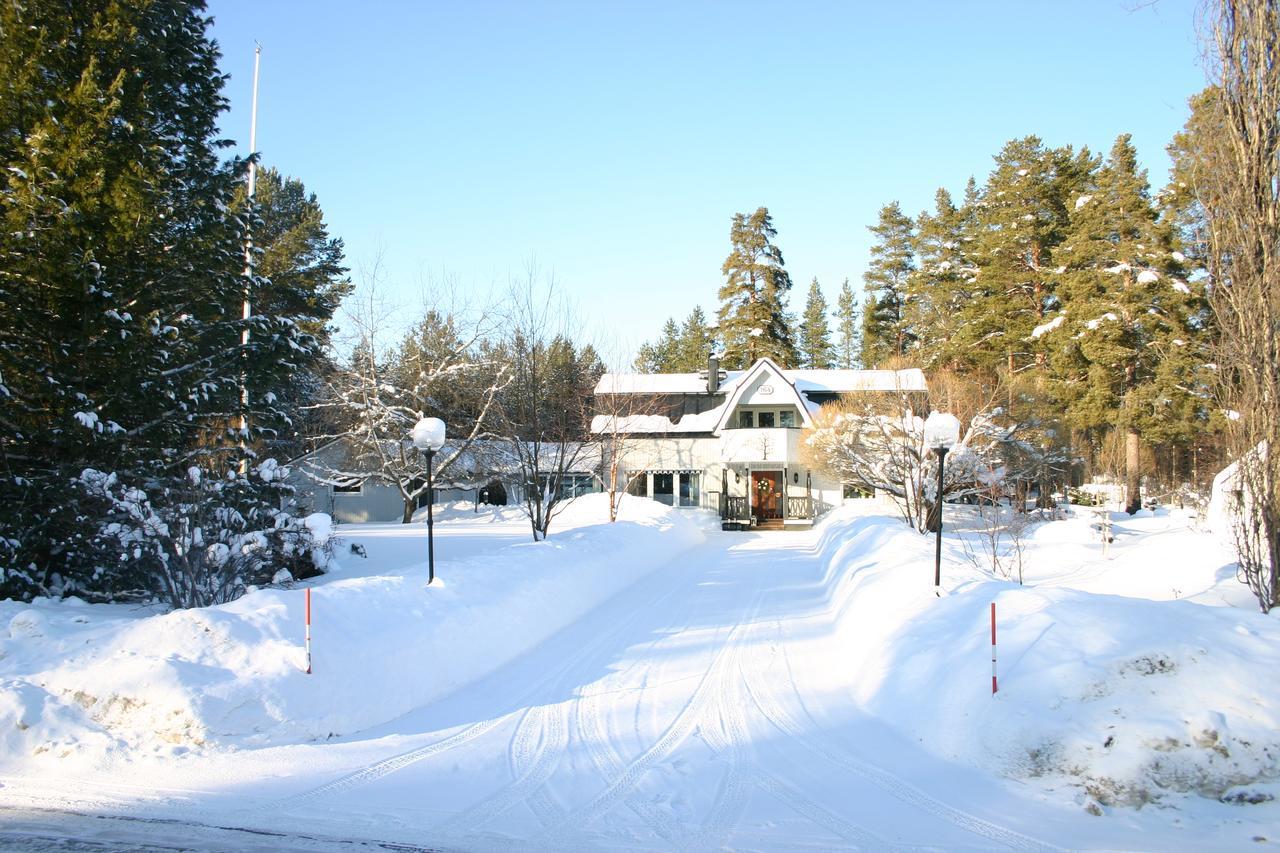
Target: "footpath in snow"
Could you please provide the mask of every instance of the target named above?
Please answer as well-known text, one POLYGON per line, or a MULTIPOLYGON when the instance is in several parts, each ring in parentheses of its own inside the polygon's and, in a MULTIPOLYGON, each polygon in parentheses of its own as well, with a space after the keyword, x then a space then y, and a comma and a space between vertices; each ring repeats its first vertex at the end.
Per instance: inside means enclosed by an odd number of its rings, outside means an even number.
MULTIPOLYGON (((1238 593, 1221 545, 1171 515, 1120 517, 1108 559, 1083 518, 1043 524, 1029 533, 1023 587, 967 560, 958 534, 946 537, 943 598, 932 594, 932 542, 869 507, 836 511, 812 532, 721 533, 707 516, 628 499, 625 520, 609 526, 599 499, 578 501, 550 541, 533 544, 515 513, 450 511, 436 528, 439 584, 426 587, 421 525, 366 525, 341 528, 340 567, 314 584, 316 674, 302 674, 301 589, 263 589, 227 606, 171 615, 71 602, 0 603, 0 812, 0 841, 104 831, 75 813, 186 822, 202 848, 231 850, 242 827, 276 832, 279 849, 346 848, 362 839, 448 849, 1238 849, 1280 839, 1279 775, 1280 627, 1238 593), (989 606, 1000 613, 1001 692, 990 695, 989 606)), ((181 824, 133 822, 109 836, 129 845, 182 838, 181 824)))

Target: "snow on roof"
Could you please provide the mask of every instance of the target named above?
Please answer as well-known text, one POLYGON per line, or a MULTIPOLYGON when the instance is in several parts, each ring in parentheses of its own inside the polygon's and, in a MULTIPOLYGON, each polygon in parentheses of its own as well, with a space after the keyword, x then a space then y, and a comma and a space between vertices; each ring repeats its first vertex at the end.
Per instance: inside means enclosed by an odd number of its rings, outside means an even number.
POLYGON ((598 415, 592 418, 591 431, 594 435, 616 432, 628 434, 676 434, 709 433, 713 431, 723 411, 725 404, 721 405, 705 412, 685 415, 677 422, 672 422, 668 417, 660 415, 638 415, 615 418, 607 415, 598 415))
POLYGON ((928 390, 923 371, 919 367, 899 370, 783 370, 783 374, 800 392, 820 392, 843 393, 865 391, 890 391, 923 392, 928 390))
MULTIPOLYGON (((896 391, 925 392, 927 387, 923 371, 917 368, 898 370, 782 370, 783 376, 801 392, 840 393, 863 391, 896 391)), ((603 374, 595 389, 595 394, 707 394, 707 379, 705 373, 680 373, 676 374, 603 374)), ((729 393, 747 371, 728 371, 718 393, 729 393)))
POLYGON ((602 375, 595 388, 595 394, 682 394, 707 393, 707 380, 705 375, 697 373, 645 374, 617 374, 607 373, 602 375))

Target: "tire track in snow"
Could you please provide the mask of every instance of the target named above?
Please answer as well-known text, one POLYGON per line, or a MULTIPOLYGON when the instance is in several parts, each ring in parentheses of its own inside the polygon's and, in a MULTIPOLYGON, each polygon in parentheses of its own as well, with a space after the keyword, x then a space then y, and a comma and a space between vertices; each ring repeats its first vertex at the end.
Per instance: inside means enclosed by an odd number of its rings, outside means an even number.
MULTIPOLYGON (((262 804, 258 810, 263 811, 293 808, 326 796, 339 793, 374 782, 402 769, 471 742, 520 714, 520 709, 467 726, 450 736, 422 747, 392 756, 365 766, 322 785, 277 801, 262 804)), ((581 647, 561 665, 522 693, 516 701, 522 704, 558 685, 562 679, 574 672, 579 665, 589 660, 625 633, 644 611, 658 607, 681 588, 676 584, 659 595, 646 607, 633 607, 628 617, 615 623, 612 629, 597 636, 595 640, 581 647)))
MULTIPOLYGON (((482 826, 522 802, 530 803, 530 796, 539 789, 554 771, 568 743, 565 709, 561 703, 553 705, 532 707, 523 717, 511 744, 511 761, 518 777, 514 782, 436 826, 433 830, 444 836, 465 835, 470 828, 482 826)), ((553 820, 563 815, 563 811, 550 804, 560 814, 553 816, 553 820)), ((535 808, 535 816, 542 817, 535 808)))
MULTIPOLYGON (((767 688, 763 689, 744 671, 744 684, 753 703, 773 726, 810 753, 837 767, 860 777, 897 799, 930 814, 951 825, 1013 849, 1040 851, 1059 851, 1063 849, 991 822, 937 800, 900 777, 843 749, 836 751, 833 744, 817 745, 767 688)), ((799 693, 782 633, 781 622, 774 622, 774 628, 787 672, 786 680, 799 699, 799 693)), ((805 710, 810 721, 817 724, 805 710)))
MULTIPOLYGON (((719 711, 721 733, 712 725, 701 726, 699 730, 704 741, 714 752, 728 754, 728 765, 711 807, 696 838, 697 845, 720 849, 726 847, 729 830, 739 822, 746 805, 749 783, 745 769, 748 739, 745 734, 738 701, 720 704, 719 711)), ((721 677, 728 680, 736 668, 741 667, 735 650, 734 665, 726 667, 721 677)), ((726 695, 733 687, 726 684, 723 689, 726 695)))
POLYGON ((692 694, 656 742, 647 749, 610 782, 603 791, 586 804, 568 814, 563 822, 541 835, 537 840, 545 840, 571 829, 585 827, 611 811, 631 796, 641 779, 660 762, 666 760, 708 716, 708 709, 715 703, 723 704, 730 698, 725 684, 720 677, 728 656, 743 631, 745 623, 754 618, 760 609, 763 593, 758 587, 749 609, 732 626, 692 694))

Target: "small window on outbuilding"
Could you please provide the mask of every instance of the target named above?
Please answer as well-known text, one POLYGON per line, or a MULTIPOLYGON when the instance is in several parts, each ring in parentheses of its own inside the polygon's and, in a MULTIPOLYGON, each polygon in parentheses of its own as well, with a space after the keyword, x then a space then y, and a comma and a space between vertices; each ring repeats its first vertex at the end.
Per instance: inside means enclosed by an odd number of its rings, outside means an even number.
POLYGON ((849 499, 869 498, 874 496, 872 492, 858 485, 848 483, 844 483, 842 489, 842 499, 849 499))

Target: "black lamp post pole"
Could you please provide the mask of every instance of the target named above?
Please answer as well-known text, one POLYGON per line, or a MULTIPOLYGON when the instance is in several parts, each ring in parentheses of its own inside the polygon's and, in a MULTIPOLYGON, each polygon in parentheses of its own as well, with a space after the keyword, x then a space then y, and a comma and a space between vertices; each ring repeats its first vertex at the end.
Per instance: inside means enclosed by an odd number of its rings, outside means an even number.
POLYGON ((433 491, 432 462, 435 451, 428 448, 425 452, 427 462, 428 510, 428 545, 429 567, 429 585, 434 581, 433 525, 433 491))
POLYGON ((945 457, 949 448, 942 446, 935 448, 939 459, 937 491, 936 495, 937 511, 937 523, 935 557, 935 594, 940 597, 940 577, 943 512, 943 493, 945 457))

